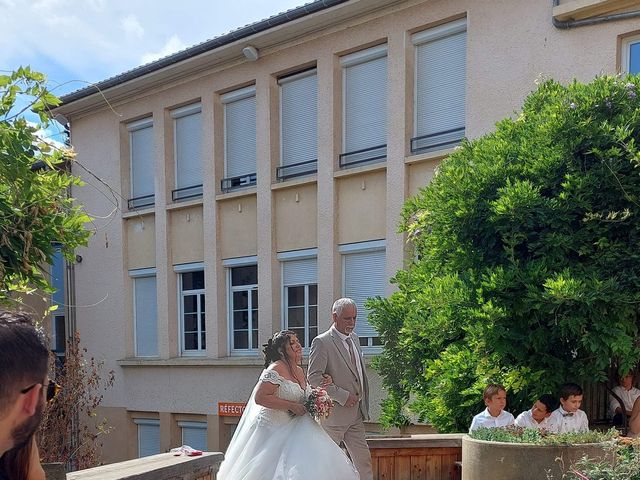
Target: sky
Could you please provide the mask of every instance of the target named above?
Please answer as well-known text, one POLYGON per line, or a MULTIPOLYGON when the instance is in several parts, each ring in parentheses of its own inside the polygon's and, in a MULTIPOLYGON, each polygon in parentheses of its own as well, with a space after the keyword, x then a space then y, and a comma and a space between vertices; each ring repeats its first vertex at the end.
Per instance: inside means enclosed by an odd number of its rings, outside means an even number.
POLYGON ((309 0, 70 0, 0 0, 0 73, 14 70, 21 65, 30 65, 32 69, 45 73, 55 94, 59 96, 113 76, 188 47, 308 2, 309 0))

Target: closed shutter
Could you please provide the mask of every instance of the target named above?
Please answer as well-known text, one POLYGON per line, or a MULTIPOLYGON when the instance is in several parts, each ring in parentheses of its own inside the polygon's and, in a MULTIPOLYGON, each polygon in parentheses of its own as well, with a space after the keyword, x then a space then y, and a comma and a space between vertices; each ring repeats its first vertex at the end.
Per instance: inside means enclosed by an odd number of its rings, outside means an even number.
POLYGON ((154 194, 154 154, 153 131, 152 125, 149 121, 145 121, 140 127, 136 126, 138 122, 132 126, 128 127, 130 132, 131 170, 131 194, 132 198, 136 198, 154 194))
POLYGON ((180 189, 202 184, 202 136, 201 109, 199 104, 194 106, 189 106, 188 110, 182 109, 172 112, 175 124, 175 144, 176 166, 176 188, 180 189))
POLYGON ((306 258, 308 259, 292 260, 283 262, 283 285, 286 286, 316 284, 317 282, 317 258, 306 258))
POLYGON ((237 92, 233 92, 222 97, 225 108, 225 163, 226 167, 225 178, 231 178, 256 173, 256 110, 255 89, 251 87, 237 92))
POLYGON ((430 141, 435 144, 460 140, 464 135, 464 130, 438 137, 437 134, 457 129, 464 129, 465 125, 466 52, 466 25, 463 20, 454 23, 414 35, 413 39, 414 43, 420 42, 416 48, 415 125, 415 137, 430 135, 432 139, 422 146, 428 146, 430 141))
POLYGON ((348 153, 387 144, 387 60, 386 45, 347 56, 342 59, 342 64, 344 68, 344 145, 343 152, 348 153))
POLYGON ((207 445, 207 427, 205 422, 178 422, 179 427, 182 429, 182 445, 187 445, 197 450, 206 451, 208 450, 207 445))
POLYGON ((57 315, 64 315, 65 297, 64 278, 65 262, 61 246, 55 245, 52 257, 51 270, 51 277, 50 284, 56 290, 52 294, 52 304, 58 307, 54 312, 57 315))
POLYGON ((317 72, 313 70, 302 74, 280 80, 281 120, 281 165, 285 166, 317 159, 317 72))
POLYGON ((141 357, 158 356, 158 350, 157 331, 156 276, 143 277, 134 278, 135 328, 135 334, 136 356, 141 357))
POLYGON ((133 422, 137 424, 138 434, 138 454, 139 458, 161 453, 160 448, 160 426, 158 420, 148 419, 135 419, 133 422))
POLYGON ((377 337, 379 333, 368 323, 368 312, 364 306, 366 299, 377 296, 384 296, 387 282, 385 271, 385 250, 381 249, 366 252, 345 254, 343 263, 344 273, 344 296, 353 299, 357 306, 357 318, 355 332, 360 337, 377 337))

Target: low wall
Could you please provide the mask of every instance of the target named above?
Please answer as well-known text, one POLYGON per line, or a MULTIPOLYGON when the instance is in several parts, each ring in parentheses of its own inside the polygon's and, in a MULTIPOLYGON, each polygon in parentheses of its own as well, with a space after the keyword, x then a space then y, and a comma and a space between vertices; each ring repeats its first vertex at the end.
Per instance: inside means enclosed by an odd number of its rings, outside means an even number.
POLYGON ((175 456, 170 453, 165 453, 122 462, 115 463, 89 469, 74 472, 66 474, 66 480, 195 480, 214 480, 220 464, 224 458, 222 453, 216 452, 205 452, 200 456, 189 457, 185 456, 175 456))
POLYGON ((604 444, 560 445, 540 445, 511 443, 477 440, 465 435, 462 442, 462 453, 463 457, 462 472, 462 480, 526 480, 551 478, 558 479, 564 478, 563 474, 578 460, 584 456, 599 460, 612 459, 612 454, 604 448, 604 444))
POLYGON ((449 480, 456 477, 456 469, 455 462, 460 461, 462 456, 462 438, 464 434, 420 434, 395 437, 372 437, 367 439, 372 458, 374 476, 374 480, 426 479, 433 480, 449 480))

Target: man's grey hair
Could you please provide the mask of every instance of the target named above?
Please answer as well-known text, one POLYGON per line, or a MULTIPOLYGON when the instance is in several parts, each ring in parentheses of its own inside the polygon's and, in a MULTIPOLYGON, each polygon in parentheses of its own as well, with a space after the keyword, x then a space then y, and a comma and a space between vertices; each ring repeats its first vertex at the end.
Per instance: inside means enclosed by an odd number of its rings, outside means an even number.
POLYGON ((354 300, 350 298, 345 297, 337 300, 333 303, 332 313, 338 315, 336 316, 341 316, 342 312, 346 307, 351 306, 355 308, 357 313, 357 306, 354 300))

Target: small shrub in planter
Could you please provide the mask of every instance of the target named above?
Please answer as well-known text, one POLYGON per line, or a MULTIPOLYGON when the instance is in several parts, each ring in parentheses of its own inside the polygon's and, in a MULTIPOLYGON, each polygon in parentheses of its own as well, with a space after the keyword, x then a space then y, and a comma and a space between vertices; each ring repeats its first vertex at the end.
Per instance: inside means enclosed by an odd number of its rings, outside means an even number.
POLYGON ((640 440, 621 437, 615 444, 614 448, 615 458, 614 462, 600 462, 585 458, 579 461, 566 473, 566 480, 640 480, 640 440))

